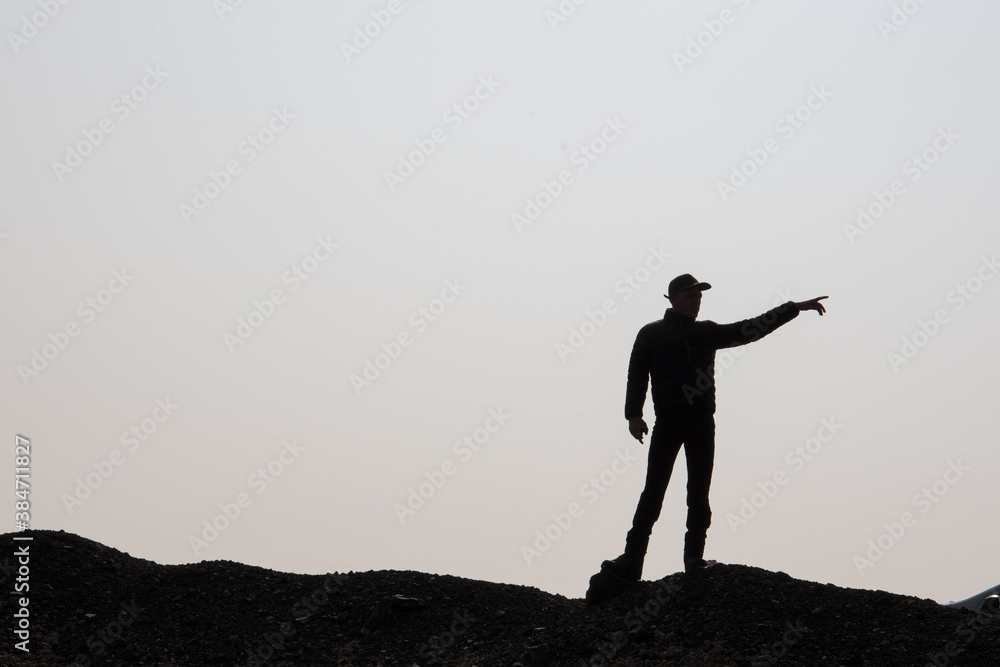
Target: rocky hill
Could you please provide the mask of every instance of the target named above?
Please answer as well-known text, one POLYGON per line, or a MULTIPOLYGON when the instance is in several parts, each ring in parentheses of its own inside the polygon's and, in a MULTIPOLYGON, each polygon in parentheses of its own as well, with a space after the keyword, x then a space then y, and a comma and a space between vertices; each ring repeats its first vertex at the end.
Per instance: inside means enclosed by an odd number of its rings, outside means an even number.
MULTIPOLYGON (((625 665, 743 666, 762 665, 967 665, 980 667, 1000 665, 1000 618, 945 607, 931 601, 877 591, 848 589, 793 579, 788 575, 740 565, 716 565, 700 573, 672 575, 658 581, 645 581, 623 595, 594 606, 532 588, 406 571, 376 571, 309 575, 289 574, 223 560, 176 566, 155 564, 70 533, 37 530, 4 535, 0 582, 12 592, 18 576, 15 550, 29 544, 29 654, 14 647, 19 640, 8 628, 0 648, 0 665, 233 666, 450 666, 513 667, 625 665), (14 536, 34 539, 15 542, 14 536)), ((16 629, 21 593, 0 599, 5 626, 16 629)))

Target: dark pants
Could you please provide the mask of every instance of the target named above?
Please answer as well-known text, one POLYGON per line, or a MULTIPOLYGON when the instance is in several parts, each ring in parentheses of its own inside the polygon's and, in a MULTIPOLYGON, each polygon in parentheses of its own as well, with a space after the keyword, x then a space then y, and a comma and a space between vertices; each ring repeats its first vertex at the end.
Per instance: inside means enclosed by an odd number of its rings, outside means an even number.
POLYGON ((687 488, 687 500, 688 510, 684 551, 685 560, 702 558, 707 531, 711 522, 709 491, 714 461, 715 437, 714 406, 693 406, 682 405, 663 408, 657 413, 649 444, 649 454, 645 486, 640 498, 626 542, 626 552, 645 554, 653 525, 659 517, 665 493, 678 452, 683 443, 687 464, 688 481, 687 488))

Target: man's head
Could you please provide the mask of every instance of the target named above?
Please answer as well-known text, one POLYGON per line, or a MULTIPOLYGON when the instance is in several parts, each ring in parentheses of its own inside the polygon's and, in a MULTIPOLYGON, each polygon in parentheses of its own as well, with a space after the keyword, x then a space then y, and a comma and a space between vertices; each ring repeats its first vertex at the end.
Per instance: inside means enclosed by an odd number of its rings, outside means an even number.
POLYGON ((689 274, 684 274, 672 280, 668 287, 668 293, 664 295, 669 299, 674 310, 692 319, 696 319, 700 309, 701 300, 703 291, 711 288, 710 284, 699 281, 689 274))

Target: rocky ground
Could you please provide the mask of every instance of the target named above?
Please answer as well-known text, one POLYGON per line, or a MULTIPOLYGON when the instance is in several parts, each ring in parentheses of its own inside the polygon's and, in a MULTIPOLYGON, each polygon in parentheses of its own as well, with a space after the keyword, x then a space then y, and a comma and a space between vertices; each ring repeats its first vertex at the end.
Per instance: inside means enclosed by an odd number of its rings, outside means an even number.
MULTIPOLYGON (((980 667, 1000 665, 1000 618, 948 608, 929 600, 795 580, 788 575, 740 565, 717 565, 697 574, 675 574, 658 581, 645 581, 625 594, 595 606, 530 588, 414 572, 376 571, 322 575, 287 574, 228 561, 172 566, 155 564, 63 531, 26 531, 16 536, 30 536, 30 654, 18 650, 10 628, 0 646, 0 665, 230 666, 442 666, 521 667, 623 665, 745 666, 758 665, 967 665, 980 667)), ((1 583, 11 591, 17 578, 14 534, 3 535, 1 583)), ((0 600, 5 626, 14 627, 17 596, 5 595, 0 600)))

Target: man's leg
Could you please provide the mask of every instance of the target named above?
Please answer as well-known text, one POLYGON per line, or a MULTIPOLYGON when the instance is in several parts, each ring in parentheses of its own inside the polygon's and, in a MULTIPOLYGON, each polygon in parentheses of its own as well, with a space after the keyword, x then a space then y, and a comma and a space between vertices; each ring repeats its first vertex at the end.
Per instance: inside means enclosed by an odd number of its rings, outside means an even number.
POLYGON ((692 412, 689 433, 684 446, 688 473, 687 498, 688 511, 684 550, 685 567, 690 563, 697 563, 703 560, 707 531, 711 523, 711 511, 709 501, 709 491, 714 464, 715 434, 714 408, 699 408, 692 412))
POLYGON ((636 564, 637 579, 640 575, 652 528, 660 514, 663 500, 677 455, 684 438, 684 422, 679 413, 669 411, 655 420, 650 440, 645 486, 641 494, 633 520, 632 527, 627 536, 624 556, 632 563, 636 564))

